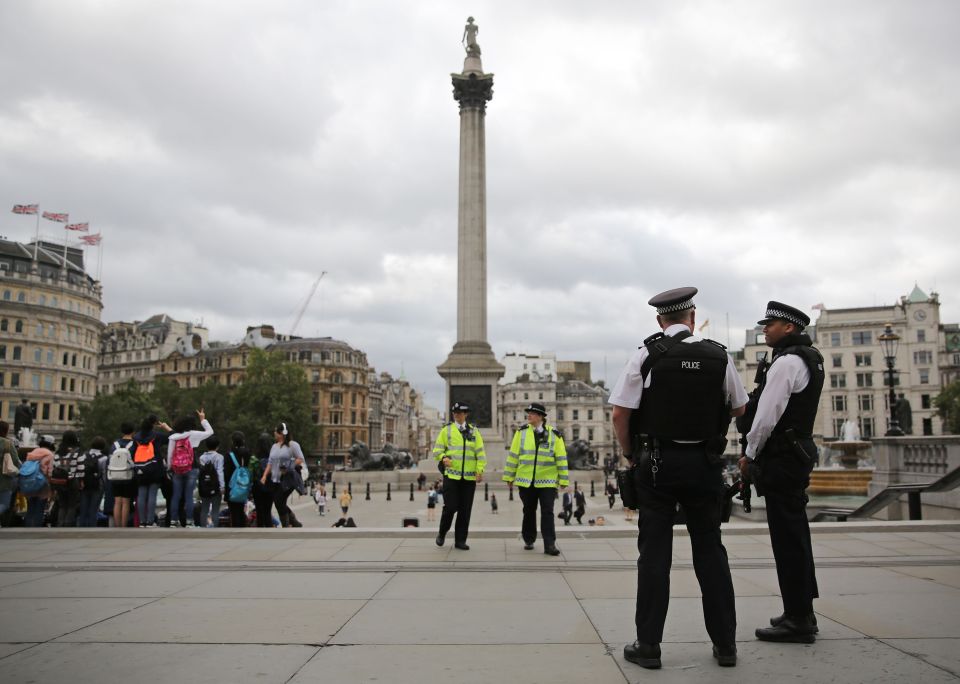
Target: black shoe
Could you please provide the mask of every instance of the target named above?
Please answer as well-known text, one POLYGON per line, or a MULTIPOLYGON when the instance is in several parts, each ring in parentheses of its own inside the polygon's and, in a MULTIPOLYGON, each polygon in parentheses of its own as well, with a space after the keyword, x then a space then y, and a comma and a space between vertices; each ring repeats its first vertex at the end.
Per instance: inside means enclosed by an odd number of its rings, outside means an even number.
POLYGON ((816 639, 816 628, 810 616, 803 618, 788 617, 783 618, 778 625, 767 628, 758 628, 755 632, 757 639, 765 641, 787 643, 814 643, 816 639))
POLYGON ((445 534, 443 533, 438 533, 437 537, 436 538, 436 545, 441 548, 444 544, 445 540, 445 534))
POLYGON ((651 669, 659 669, 661 666, 661 653, 659 644, 647 644, 636 641, 633 644, 625 646, 623 651, 625 659, 644 668, 651 669))
POLYGON ((544 553, 553 556, 560 556, 560 551, 555 545, 545 546, 544 553))
POLYGON ((525 543, 523 547, 525 551, 526 550, 533 550, 534 548, 534 544, 532 543, 525 543))
POLYGON ((713 656, 717 661, 720 666, 727 667, 732 667, 737 665, 737 652, 736 645, 732 644, 727 646, 721 646, 714 644, 713 647, 713 656))
POLYGON ((463 550, 465 551, 470 549, 469 545, 468 545, 464 542, 456 542, 454 546, 456 549, 463 550))
MULTIPOLYGON (((775 627, 780 625, 788 616, 785 613, 778 616, 770 618, 770 624, 775 627)), ((809 616, 813 626, 813 633, 819 633, 818 625, 815 613, 811 613, 809 616)))

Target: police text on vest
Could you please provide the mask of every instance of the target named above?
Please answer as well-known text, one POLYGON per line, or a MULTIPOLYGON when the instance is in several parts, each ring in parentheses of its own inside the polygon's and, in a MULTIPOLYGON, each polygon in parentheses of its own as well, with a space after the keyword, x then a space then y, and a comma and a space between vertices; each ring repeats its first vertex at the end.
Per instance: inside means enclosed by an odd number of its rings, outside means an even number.
POLYGON ((689 369, 700 370, 700 361, 681 361, 681 369, 689 369))

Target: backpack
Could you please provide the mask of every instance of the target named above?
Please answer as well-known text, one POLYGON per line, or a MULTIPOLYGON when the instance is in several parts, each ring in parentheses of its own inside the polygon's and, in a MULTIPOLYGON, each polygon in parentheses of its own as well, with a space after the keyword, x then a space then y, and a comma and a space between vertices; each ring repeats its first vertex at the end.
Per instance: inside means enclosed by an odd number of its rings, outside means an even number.
POLYGON ((428 494, 428 502, 434 504, 438 503, 437 502, 437 494, 436 490, 431 490, 428 494))
POLYGON ((71 454, 67 453, 62 456, 55 457, 54 463, 49 478, 50 485, 55 489, 60 490, 67 490, 70 486, 70 474, 69 467, 65 459, 69 458, 71 454))
POLYGON ((160 461, 156 458, 154 441, 152 439, 144 443, 134 440, 135 445, 134 458, 134 470, 139 483, 142 484, 150 484, 158 482, 162 479, 163 471, 160 461))
POLYGON ((128 446, 121 446, 118 442, 114 442, 114 450, 110 457, 107 475, 107 479, 111 481, 130 481, 133 477, 133 461, 128 446))
POLYGON ((188 436, 176 441, 174 445, 174 449, 171 461, 171 468, 175 474, 185 474, 189 472, 193 469, 194 457, 193 449, 188 436))
POLYGON ((40 468, 40 460, 28 460, 23 463, 20 469, 19 482, 19 490, 25 494, 34 494, 43 490, 47 483, 47 481, 40 468))
POLYGON ((83 488, 88 491, 101 488, 101 481, 99 469, 99 463, 100 451, 88 451, 80 457, 78 465, 78 472, 82 478, 83 488))
POLYGON ((211 461, 202 464, 199 471, 198 484, 198 492, 201 498, 209 498, 215 496, 220 491, 218 474, 214 463, 211 461))
POLYGON ((242 503, 247 501, 249 497, 251 486, 251 477, 249 469, 244 466, 240 466, 232 451, 230 456, 235 468, 229 482, 229 494, 228 499, 232 502, 242 503))

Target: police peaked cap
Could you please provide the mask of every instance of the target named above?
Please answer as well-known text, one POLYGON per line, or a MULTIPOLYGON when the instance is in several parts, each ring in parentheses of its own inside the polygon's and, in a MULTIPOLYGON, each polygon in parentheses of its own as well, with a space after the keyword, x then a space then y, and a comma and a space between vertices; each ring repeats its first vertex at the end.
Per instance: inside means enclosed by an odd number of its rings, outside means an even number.
POLYGON ((773 320, 782 320, 793 324, 802 329, 809 325, 811 318, 797 308, 770 299, 767 305, 765 316, 762 320, 758 321, 758 325, 765 325, 773 320))
POLYGON ((648 300, 648 304, 656 308, 657 314, 666 314, 696 308, 692 298, 697 294, 698 289, 694 287, 682 287, 669 290, 656 295, 648 300))
POLYGON ((525 410, 526 413, 536 413, 542 416, 542 417, 546 417, 547 413, 545 406, 541 403, 535 402, 531 402, 525 410))
POLYGON ((470 412, 470 407, 466 403, 462 402, 456 402, 452 405, 451 410, 453 412, 470 412))

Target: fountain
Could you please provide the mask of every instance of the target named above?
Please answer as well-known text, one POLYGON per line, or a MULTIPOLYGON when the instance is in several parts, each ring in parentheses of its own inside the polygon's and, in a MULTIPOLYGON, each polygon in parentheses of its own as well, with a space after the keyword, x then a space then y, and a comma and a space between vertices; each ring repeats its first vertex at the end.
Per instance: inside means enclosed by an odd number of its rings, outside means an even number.
POLYGON ((871 443, 862 439, 856 423, 848 418, 842 426, 840 440, 824 444, 827 450, 839 452, 840 467, 817 467, 811 474, 810 493, 819 496, 866 496, 870 482, 873 476, 873 468, 859 468, 862 453, 870 448, 871 443))

